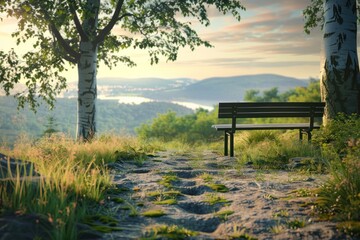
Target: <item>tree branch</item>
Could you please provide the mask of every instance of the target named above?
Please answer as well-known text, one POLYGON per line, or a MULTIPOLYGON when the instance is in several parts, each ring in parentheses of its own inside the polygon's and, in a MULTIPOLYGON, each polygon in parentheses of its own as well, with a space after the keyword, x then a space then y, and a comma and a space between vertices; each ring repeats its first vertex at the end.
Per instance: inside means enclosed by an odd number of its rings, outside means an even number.
POLYGON ((79 19, 78 17, 75 9, 74 6, 75 3, 71 1, 67 1, 70 9, 70 12, 73 16, 73 18, 77 31, 82 39, 85 41, 89 40, 87 35, 83 29, 79 19))
POLYGON ((58 29, 57 29, 55 24, 51 19, 51 18, 47 12, 47 11, 43 9, 41 5, 40 4, 40 9, 43 14, 46 21, 48 22, 50 30, 53 34, 59 43, 64 49, 71 57, 72 58, 76 60, 75 62, 79 59, 80 55, 80 54, 73 49, 72 48, 66 41, 62 36, 58 29))
POLYGON ((80 54, 73 49, 72 48, 65 40, 62 36, 61 34, 56 27, 55 24, 50 22, 49 25, 51 32, 52 32, 59 43, 64 49, 73 59, 77 60, 80 58, 80 54))
POLYGON ((99 43, 104 41, 105 37, 108 35, 115 25, 116 23, 122 19, 127 16, 131 16, 133 14, 125 14, 119 17, 122 6, 123 6, 124 0, 118 0, 115 11, 109 23, 102 29, 94 40, 95 44, 99 44, 99 43))

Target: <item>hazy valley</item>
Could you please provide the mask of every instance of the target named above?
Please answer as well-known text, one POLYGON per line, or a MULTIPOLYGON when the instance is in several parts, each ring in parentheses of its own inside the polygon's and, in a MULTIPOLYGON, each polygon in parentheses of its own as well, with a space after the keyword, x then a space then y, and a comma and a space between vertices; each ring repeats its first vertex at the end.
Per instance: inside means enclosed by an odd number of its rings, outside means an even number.
MULTIPOLYGON (((199 81, 187 78, 171 79, 148 78, 134 79, 118 78, 120 79, 107 78, 98 80, 98 130, 100 134, 109 132, 135 134, 135 128, 142 124, 150 121, 159 114, 174 110, 179 115, 189 114, 199 107, 210 109, 220 101, 242 101, 247 90, 254 89, 261 91, 276 87, 282 92, 298 86, 306 86, 308 81, 276 75, 264 74, 262 75, 239 76, 216 78, 210 78, 199 81)), ((77 83, 70 83, 67 90, 59 96, 54 110, 50 111, 46 105, 41 105, 36 114, 27 109, 17 111, 16 101, 11 97, 0 96, 0 132, 2 141, 12 143, 22 132, 38 138, 47 128, 51 127, 75 137, 76 121, 76 113, 77 83), (54 119, 53 126, 49 126, 49 117, 54 119)))
MULTIPOLYGON (((111 78, 98 79, 98 95, 99 99, 110 99, 114 100, 119 99, 126 102, 124 98, 133 99, 134 103, 137 101, 156 101, 193 103, 206 106, 211 107, 221 101, 242 101, 247 90, 254 89, 261 91, 276 87, 282 92, 298 86, 306 86, 309 81, 284 76, 269 74, 262 74, 258 75, 248 75, 228 77, 216 77, 199 80, 184 78, 169 79, 151 78, 131 79, 121 78, 117 79, 111 78)), ((62 97, 69 98, 77 98, 77 85, 71 82, 67 91, 63 93, 62 97)))

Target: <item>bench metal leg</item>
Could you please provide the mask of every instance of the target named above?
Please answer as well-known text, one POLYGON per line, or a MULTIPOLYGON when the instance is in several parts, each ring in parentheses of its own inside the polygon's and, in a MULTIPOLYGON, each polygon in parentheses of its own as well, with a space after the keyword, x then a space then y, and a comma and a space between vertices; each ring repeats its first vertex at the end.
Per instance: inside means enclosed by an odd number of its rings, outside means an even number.
POLYGON ((312 137, 312 134, 310 130, 306 130, 300 129, 299 132, 299 138, 301 142, 303 139, 303 135, 302 137, 303 133, 306 133, 308 137, 308 142, 310 142, 312 137))
POLYGON ((311 131, 309 131, 307 132, 308 136, 308 142, 310 142, 312 137, 312 135, 311 131))
POLYGON ((228 135, 227 131, 224 131, 225 135, 224 133, 225 136, 224 137, 224 156, 228 156, 228 135))
POLYGON ((230 137, 230 157, 234 157, 234 133, 229 133, 230 137))

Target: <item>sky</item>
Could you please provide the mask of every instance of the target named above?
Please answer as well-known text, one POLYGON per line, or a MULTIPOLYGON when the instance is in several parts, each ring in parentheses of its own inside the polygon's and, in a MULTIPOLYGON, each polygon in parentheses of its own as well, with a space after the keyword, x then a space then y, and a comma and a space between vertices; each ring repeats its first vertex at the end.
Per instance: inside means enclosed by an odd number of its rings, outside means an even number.
MULTIPOLYGON (((117 77, 130 78, 156 77, 163 78, 190 78, 200 80, 211 77, 231 76, 240 75, 271 73, 303 79, 318 78, 320 73, 321 33, 319 29, 313 30, 309 36, 303 30, 304 21, 302 11, 309 4, 310 0, 242 0, 243 5, 247 8, 241 14, 242 18, 240 23, 232 17, 211 12, 211 25, 207 27, 197 27, 199 35, 204 39, 210 41, 214 48, 201 47, 192 52, 188 49, 181 49, 176 62, 167 62, 162 58, 159 65, 150 65, 150 61, 146 51, 126 51, 126 55, 130 56, 137 64, 137 67, 130 68, 124 65, 120 65, 110 70, 104 66, 99 67, 97 78, 117 77)), ((13 46, 24 52, 26 47, 16 47, 15 42, 10 35, 18 27, 13 19, 4 19, 0 24, 0 36, 1 50, 7 50, 13 46)), ((77 75, 76 68, 68 72, 67 77, 69 81, 77 81, 77 75)))

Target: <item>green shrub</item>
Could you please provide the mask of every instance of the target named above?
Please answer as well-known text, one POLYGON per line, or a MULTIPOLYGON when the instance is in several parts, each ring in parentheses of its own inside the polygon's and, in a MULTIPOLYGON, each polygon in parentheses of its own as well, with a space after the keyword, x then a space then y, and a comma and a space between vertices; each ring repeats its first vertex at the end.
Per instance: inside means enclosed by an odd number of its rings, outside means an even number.
POLYGON ((351 220, 360 221, 360 146, 354 153, 348 155, 340 162, 333 162, 331 165, 331 177, 321 189, 320 189, 318 201, 321 213, 326 215, 327 217, 343 221, 349 221, 351 220))
POLYGON ((165 114, 160 114, 157 118, 153 119, 151 123, 141 125, 136 131, 140 139, 147 140, 159 140, 164 142, 168 142, 176 140, 182 142, 188 143, 207 142, 212 142, 218 140, 222 134, 210 127, 218 122, 216 110, 209 112, 203 109, 200 109, 194 114, 178 117, 175 112, 169 112, 165 114))
POLYGON ((338 160, 345 154, 352 149, 357 145, 360 145, 360 119, 359 115, 351 115, 340 114, 333 120, 329 121, 325 128, 323 127, 318 131, 314 133, 313 142, 323 148, 324 152, 330 159, 335 157, 338 160))
MULTIPOLYGON (((333 219, 350 223, 360 221, 360 117, 356 115, 347 116, 343 114, 339 114, 336 119, 332 120, 324 127, 319 132, 314 138, 314 142, 321 147, 323 156, 329 160, 331 171, 331 177, 320 189, 318 195, 318 206, 319 214, 326 218, 333 219)), ((339 223, 339 228, 347 232, 356 231, 350 227, 344 227, 346 224, 339 223)))

